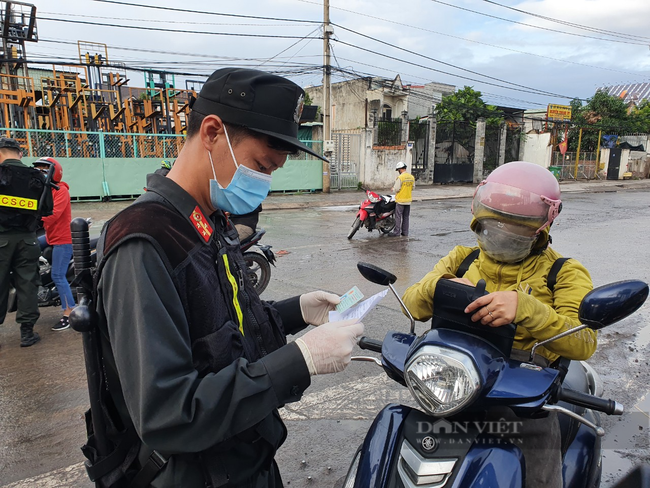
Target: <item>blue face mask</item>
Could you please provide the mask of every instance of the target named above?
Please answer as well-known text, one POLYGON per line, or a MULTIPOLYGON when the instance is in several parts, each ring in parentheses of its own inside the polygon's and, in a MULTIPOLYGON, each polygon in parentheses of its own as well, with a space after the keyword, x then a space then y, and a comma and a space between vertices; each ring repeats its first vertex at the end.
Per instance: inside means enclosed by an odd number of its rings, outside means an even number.
POLYGON ((270 191, 272 176, 253 170, 237 163, 225 126, 224 130, 229 149, 234 163, 237 169, 229 185, 225 189, 220 185, 217 180, 211 153, 207 152, 212 166, 214 178, 210 180, 210 196, 213 207, 235 215, 241 215, 249 213, 256 209, 264 200, 270 191))

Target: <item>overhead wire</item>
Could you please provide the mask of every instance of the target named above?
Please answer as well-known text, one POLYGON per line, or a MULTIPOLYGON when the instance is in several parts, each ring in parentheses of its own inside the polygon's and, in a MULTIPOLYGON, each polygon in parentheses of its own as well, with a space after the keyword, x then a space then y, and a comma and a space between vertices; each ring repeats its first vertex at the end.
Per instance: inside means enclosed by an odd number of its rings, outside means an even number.
POLYGON ((407 64, 454 77, 498 87, 506 89, 539 95, 545 95, 558 98, 571 99, 578 98, 569 96, 552 94, 539 91, 508 86, 468 77, 463 75, 455 74, 420 64, 402 60, 399 58, 385 54, 379 53, 370 49, 364 48, 353 44, 338 40, 335 41, 353 48, 407 64))
POLYGON ((456 69, 493 80, 534 91, 540 94, 548 95, 563 98, 574 98, 556 94, 550 92, 530 87, 487 75, 450 63, 404 48, 358 32, 351 29, 349 29, 338 24, 333 24, 347 31, 382 44, 426 59, 456 69))
POLYGON ((286 24, 280 24, 276 23, 272 24, 260 24, 240 23, 234 24, 231 22, 204 22, 188 21, 164 19, 137 19, 125 17, 113 17, 93 15, 78 14, 59 12, 48 12, 42 11, 41 14, 48 15, 59 15, 84 18, 125 21, 162 23, 167 24, 180 24, 203 25, 229 26, 246 27, 291 27, 296 26, 292 23, 286 24))
MULTIPOLYGON (((377 20, 413 29, 431 33, 476 44, 495 48, 516 53, 564 63, 596 69, 621 73, 626 74, 638 75, 639 73, 610 68, 605 66, 592 65, 544 55, 516 49, 509 47, 484 42, 451 34, 445 33, 422 27, 404 23, 393 20, 380 17, 335 6, 330 6, 330 8, 377 20)), ((321 3, 308 0, 297 0, 304 3, 319 5, 321 3)))
POLYGON ((650 37, 640 36, 633 34, 627 34, 588 26, 570 22, 545 16, 513 7, 501 4, 491 0, 483 0, 484 2, 520 13, 542 19, 550 22, 557 23, 571 27, 612 36, 634 40, 646 40, 650 41, 650 37))
MULTIPOLYGON (((447 72, 418 64, 406 61, 381 53, 349 44, 339 40, 334 41, 381 56, 408 64, 448 75, 454 77, 495 86, 509 90, 515 90, 540 95, 571 99, 576 97, 557 94, 515 83, 470 70, 405 49, 375 38, 357 32, 337 24, 333 24, 340 28, 394 48, 437 62, 483 77, 525 89, 518 90, 514 88, 447 72)), ((297 39, 298 41, 287 49, 306 39, 322 39, 321 36, 314 37, 306 36, 283 36, 251 34, 220 33, 196 31, 186 31, 174 29, 162 29, 150 27, 131 26, 112 24, 99 24, 91 22, 73 21, 63 19, 43 18, 47 20, 78 23, 145 30, 159 30, 165 32, 178 32, 194 34, 204 34, 248 37, 281 38, 297 39)), ((205 14, 221 15, 279 21, 306 22, 317 23, 313 21, 308 21, 300 19, 286 19, 256 16, 246 16, 231 14, 225 14, 217 12, 208 12, 185 9, 179 9, 168 7, 161 7, 108 0, 94 0, 99 2, 126 5, 135 7, 158 8, 165 10, 180 11, 205 14)), ((286 50, 271 58, 259 61, 264 65, 286 50)), ((170 63, 181 64, 187 64, 179 61, 170 63)), ((161 53, 158 49, 149 52, 161 53)), ((190 53, 178 53, 190 56, 190 53)), ((203 56, 212 59, 208 54, 203 56)), ((166 64, 162 60, 159 64, 166 64)), ((202 57, 200 54, 195 57, 202 57)))
POLYGON ((153 5, 140 4, 131 2, 127 2, 115 0, 92 0, 96 2, 114 4, 125 6, 144 8, 178 12, 206 15, 222 16, 227 17, 241 18, 258 19, 278 21, 284 21, 300 23, 313 23, 322 24, 321 20, 316 21, 300 19, 279 18, 238 14, 232 14, 217 12, 205 11, 179 8, 153 5))
MULTIPOLYGON (((160 28, 140 26, 136 26, 117 24, 107 24, 85 21, 65 19, 60 19, 45 17, 41 17, 40 20, 53 21, 58 22, 91 25, 105 27, 112 27, 130 29, 165 32, 191 34, 211 35, 220 36, 240 37, 261 38, 288 39, 301 39, 304 38, 300 36, 282 35, 250 34, 201 31, 192 31, 177 29, 160 28)), ((317 37, 317 39, 322 39, 322 37, 317 37)), ((93 0, 97 2, 101 0, 93 0)))
POLYGON ((274 56, 273 56, 266 61, 262 62, 259 66, 260 67, 266 64, 267 61, 271 61, 272 60, 281 54, 282 54, 301 42, 308 38, 315 32, 320 30, 320 26, 319 26, 308 34, 291 45, 274 56))
POLYGON ((534 25, 512 20, 481 12, 444 2, 440 0, 430 0, 430 1, 447 6, 461 10, 492 18, 511 23, 548 31, 567 35, 580 37, 602 41, 636 45, 647 46, 647 43, 628 41, 613 39, 605 39, 597 37, 563 31, 534 25))

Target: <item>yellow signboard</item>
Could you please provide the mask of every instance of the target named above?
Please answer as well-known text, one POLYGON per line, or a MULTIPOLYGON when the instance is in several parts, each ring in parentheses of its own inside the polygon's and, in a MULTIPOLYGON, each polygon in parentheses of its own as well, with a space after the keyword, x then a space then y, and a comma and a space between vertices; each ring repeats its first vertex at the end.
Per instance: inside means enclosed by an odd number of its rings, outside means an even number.
POLYGON ((37 210, 38 203, 37 200, 33 199, 7 195, 0 195, 0 206, 7 207, 17 208, 27 210, 37 210))
POLYGON ((551 104, 549 104, 547 110, 547 119, 557 121, 571 121, 571 106, 551 104))

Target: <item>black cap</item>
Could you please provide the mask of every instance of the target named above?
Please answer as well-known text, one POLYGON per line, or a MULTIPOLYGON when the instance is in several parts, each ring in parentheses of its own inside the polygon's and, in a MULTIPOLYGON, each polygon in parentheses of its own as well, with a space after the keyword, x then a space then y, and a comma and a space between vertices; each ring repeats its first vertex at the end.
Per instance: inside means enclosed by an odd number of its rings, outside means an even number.
POLYGON ((22 151, 22 147, 20 146, 19 142, 12 138, 4 137, 0 137, 0 149, 5 148, 16 149, 14 150, 22 151))
POLYGON ((253 131, 279 139, 302 151, 306 152, 326 161, 326 159, 298 140, 298 129, 304 103, 304 90, 296 84, 282 77, 257 70, 242 68, 224 68, 216 71, 209 77, 191 107, 195 111, 203 115, 218 115, 224 122, 244 126, 253 131))

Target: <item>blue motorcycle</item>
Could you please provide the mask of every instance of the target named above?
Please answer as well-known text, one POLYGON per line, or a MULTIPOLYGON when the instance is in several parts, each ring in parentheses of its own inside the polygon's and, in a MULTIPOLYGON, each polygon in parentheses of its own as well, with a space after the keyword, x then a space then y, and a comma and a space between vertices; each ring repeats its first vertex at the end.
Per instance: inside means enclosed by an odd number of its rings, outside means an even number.
POLYGON ((388 331, 383 342, 363 337, 359 344, 360 348, 381 353, 381 360, 374 357, 354 357, 355 360, 373 361, 381 366, 389 377, 409 389, 420 409, 391 403, 377 415, 361 447, 357 450, 343 484, 343 488, 392 487, 416 488, 525 487, 525 461, 518 443, 520 421, 489 420, 489 413, 496 409, 510 409, 516 418, 538 418, 557 412, 561 430, 564 487, 599 487, 601 475, 601 438, 604 434, 598 412, 621 416, 624 408, 615 401, 602 399, 602 386, 596 372, 588 364, 559 359, 550 367, 544 367, 533 362, 535 348, 588 327, 597 330, 623 319, 641 307, 650 291, 646 283, 633 280, 609 284, 592 290, 581 302, 579 314, 582 325, 535 345, 528 360, 518 361, 510 358, 516 325, 493 328, 473 324, 462 311, 466 305, 485 292, 483 282, 474 287, 440 279, 436 288, 432 329, 420 336, 415 335, 415 321, 393 287, 396 277, 390 273, 367 263, 357 263, 360 273, 370 281, 390 288, 411 320, 411 333, 388 331))

